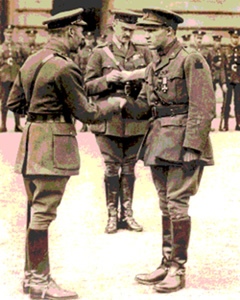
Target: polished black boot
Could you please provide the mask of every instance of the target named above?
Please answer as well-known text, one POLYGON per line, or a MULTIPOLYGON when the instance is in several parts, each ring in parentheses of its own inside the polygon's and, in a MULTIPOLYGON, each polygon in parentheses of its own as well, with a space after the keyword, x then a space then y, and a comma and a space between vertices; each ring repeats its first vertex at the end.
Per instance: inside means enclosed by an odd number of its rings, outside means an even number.
POLYGON ((175 292, 185 287, 185 269, 184 265, 187 261, 187 252, 189 241, 190 236, 191 222, 190 217, 182 220, 176 220, 172 221, 172 242, 173 240, 172 248, 171 259, 170 257, 169 267, 167 275, 164 280, 160 282, 154 286, 155 291, 162 293, 168 293, 175 292))
POLYGON ((169 264, 168 262, 170 258, 172 248, 171 231, 171 225, 169 217, 163 216, 162 219, 162 252, 163 258, 161 263, 159 267, 154 271, 150 273, 144 273, 136 275, 135 279, 138 283, 146 285, 153 285, 161 281, 166 277, 168 270, 169 264))
POLYGON ((28 295, 29 291, 31 276, 31 268, 29 258, 29 251, 28 247, 29 241, 28 243, 29 226, 31 219, 31 201, 28 200, 27 204, 26 219, 26 229, 25 248, 25 254, 24 273, 24 277, 22 283, 23 293, 28 295))
POLYGON ((228 131, 229 129, 229 118, 224 118, 224 125, 222 131, 228 131))
POLYGON ((240 114, 236 114, 236 124, 235 129, 236 131, 240 131, 240 114))
POLYGON ((73 299, 78 299, 78 295, 74 292, 64 290, 58 286, 50 276, 49 258, 48 251, 48 230, 32 230, 30 229, 28 233, 28 243, 29 265, 32 274, 30 281, 29 293, 31 299, 39 299, 52 300, 56 299, 60 300, 73 299))
POLYGON ((118 228, 121 229, 126 229, 134 231, 139 232, 143 231, 143 227, 137 223, 133 216, 132 204, 133 198, 133 193, 135 180, 135 176, 132 174, 122 174, 120 180, 120 205, 121 203, 120 219, 118 223, 118 228))
POLYGON ((17 132, 22 132, 23 130, 23 128, 20 124, 20 115, 15 113, 14 112, 15 126, 14 131, 17 132))
POLYGON ((117 231, 118 212, 117 209, 118 205, 119 189, 119 177, 117 176, 113 176, 111 177, 105 176, 105 185, 106 197, 106 201, 108 212, 108 219, 106 229, 105 227, 105 232, 109 234, 118 232, 117 231))
POLYGON ((7 120, 7 111, 6 111, 2 109, 1 112, 1 123, 0 132, 7 132, 6 122, 7 120))

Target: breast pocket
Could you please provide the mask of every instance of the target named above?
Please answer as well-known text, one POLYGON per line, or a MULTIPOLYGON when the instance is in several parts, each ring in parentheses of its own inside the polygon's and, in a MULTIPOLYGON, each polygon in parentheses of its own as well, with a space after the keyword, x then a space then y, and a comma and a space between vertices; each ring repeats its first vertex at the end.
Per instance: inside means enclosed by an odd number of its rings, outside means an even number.
POLYGON ((54 168, 65 170, 78 170, 80 167, 80 159, 77 140, 76 138, 77 132, 72 124, 58 124, 53 130, 53 156, 54 168))
POLYGON ((170 103, 178 103, 180 102, 187 97, 187 92, 186 81, 185 76, 183 70, 180 69, 175 72, 170 74, 169 75, 167 78, 167 91, 165 94, 163 91, 162 95, 163 99, 170 103))

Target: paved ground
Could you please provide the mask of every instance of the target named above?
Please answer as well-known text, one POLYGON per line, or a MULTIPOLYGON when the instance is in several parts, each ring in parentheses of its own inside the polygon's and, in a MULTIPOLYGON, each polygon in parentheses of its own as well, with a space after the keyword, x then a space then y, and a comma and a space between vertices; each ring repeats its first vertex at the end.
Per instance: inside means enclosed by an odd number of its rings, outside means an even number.
MULTIPOLYGON (((187 266, 187 285, 185 289, 169 295, 154 294, 152 287, 138 285, 134 281, 135 274, 144 271, 151 271, 159 265, 161 257, 161 217, 155 190, 148 169, 144 167, 140 161, 137 165, 137 178, 134 196, 135 219, 144 226, 144 233, 136 233, 122 230, 112 235, 105 234, 106 214, 103 180, 103 163, 92 133, 79 133, 78 138, 82 163, 80 175, 71 178, 58 213, 58 218, 50 227, 50 250, 52 275, 63 287, 76 290, 83 300, 143 300, 168 299, 193 300, 197 299, 236 300, 240 295, 240 234, 240 195, 239 191, 240 143, 240 132, 232 131, 236 123, 231 119, 231 132, 212 132, 211 135, 215 154, 215 166, 205 169, 201 186, 197 195, 192 198, 190 211, 193 225, 189 250, 189 260, 187 266)), ((21 294, 21 285, 24 252, 25 196, 21 176, 13 173, 13 166, 21 134, 12 132, 13 125, 10 119, 9 124, 9 132, 0 134, 0 276, 0 298, 6 300, 25 300, 29 297, 21 294)), ((213 127, 218 128, 219 119, 213 121, 213 127)), ((80 129, 80 122, 76 125, 80 129)))

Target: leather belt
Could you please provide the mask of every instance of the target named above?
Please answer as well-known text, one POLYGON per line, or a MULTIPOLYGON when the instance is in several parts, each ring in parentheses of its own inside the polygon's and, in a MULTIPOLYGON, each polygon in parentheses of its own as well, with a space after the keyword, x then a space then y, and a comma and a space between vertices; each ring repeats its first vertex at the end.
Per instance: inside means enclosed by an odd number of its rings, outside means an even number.
POLYGON ((169 116, 173 116, 181 114, 187 114, 188 112, 188 104, 181 104, 179 105, 174 105, 161 107, 157 106, 153 106, 151 110, 152 110, 152 117, 157 118, 169 116))
POLYGON ((72 123, 71 117, 67 118, 63 115, 59 114, 38 114, 28 113, 27 117, 27 121, 30 122, 42 123, 45 122, 51 123, 55 122, 60 123, 72 123))

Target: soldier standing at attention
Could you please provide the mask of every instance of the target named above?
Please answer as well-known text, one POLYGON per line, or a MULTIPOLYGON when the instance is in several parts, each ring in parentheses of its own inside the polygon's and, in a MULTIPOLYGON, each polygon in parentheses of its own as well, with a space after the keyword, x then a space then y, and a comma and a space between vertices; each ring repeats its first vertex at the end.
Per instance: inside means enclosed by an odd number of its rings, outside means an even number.
POLYGON ((198 52, 200 52, 204 58, 205 58, 209 65, 210 67, 210 53, 208 48, 202 43, 203 39, 203 38, 206 34, 206 32, 201 30, 196 30, 192 32, 193 34, 193 40, 194 42, 195 43, 191 44, 191 48, 192 48, 198 52))
MULTIPOLYGON (((108 220, 105 233, 116 233, 118 228, 133 230, 139 232, 144 229, 134 220, 132 207, 135 177, 134 171, 136 160, 136 155, 146 129, 146 121, 137 121, 129 119, 123 119, 121 112, 118 116, 114 116, 111 120, 100 124, 91 126, 91 130, 95 133, 97 143, 103 156, 105 164, 105 172, 104 176, 106 196, 106 201, 108 212, 108 220), (118 219, 118 212, 119 198, 120 200, 120 215, 118 219)), ((93 97, 96 103, 103 102, 111 96, 120 96, 124 98, 131 96, 135 100, 141 88, 144 75, 145 67, 151 62, 151 56, 150 52, 146 46, 137 46, 131 40, 139 14, 128 10, 115 10, 110 12, 115 16, 112 25, 113 32, 112 41, 108 43, 100 45, 94 49, 87 66, 85 78, 86 87, 89 96, 93 97)))
MULTIPOLYGON (((223 113, 223 111, 225 106, 226 94, 227 90, 226 79, 226 56, 221 46, 221 42, 222 36, 220 35, 214 35, 212 36, 213 40, 213 49, 211 50, 209 55, 210 59, 210 66, 212 75, 213 85, 214 90, 216 93, 217 85, 219 85, 222 91, 223 98, 223 102, 221 112, 221 121, 223 118, 222 119, 223 113)), ((222 120, 221 122, 220 123, 219 130, 223 132, 222 124, 221 126, 222 120)))
MULTIPOLYGON (((79 47, 78 51, 75 55, 73 60, 75 61, 75 62, 79 67, 82 72, 83 76, 83 78, 86 72, 86 68, 88 61, 89 58, 92 52, 95 45, 95 38, 93 33, 91 32, 87 32, 87 33, 85 36, 85 43, 84 47, 79 47)), ((80 132, 87 132, 88 130, 88 125, 83 123, 80 132)))
POLYGON ((33 54, 39 50, 39 48, 37 44, 36 43, 36 34, 39 32, 35 29, 29 29, 25 31, 27 35, 28 40, 27 47, 27 56, 31 55, 32 54, 33 54))
POLYGON ((122 105, 126 103, 126 99, 110 99, 102 104, 89 104, 83 86, 83 82, 80 70, 70 58, 70 51, 76 51, 83 38, 83 26, 87 24, 81 19, 82 8, 57 14, 42 23, 47 24, 50 35, 50 39, 43 49, 30 56, 21 68, 15 81, 8 100, 8 108, 15 112, 27 113, 27 122, 23 132, 21 141, 16 160, 15 171, 22 174, 28 199, 25 271, 23 286, 24 293, 30 293, 31 299, 78 299, 77 293, 61 289, 50 276, 50 270, 48 244, 48 227, 57 216, 57 208, 61 202, 67 183, 71 175, 78 175, 80 166, 79 153, 76 137, 76 131, 72 121, 73 117, 81 121, 89 123, 111 117, 115 113, 119 113, 122 105))
POLYGON ((198 190, 204 166, 213 164, 213 155, 209 135, 211 124, 215 110, 215 100, 210 69, 205 59, 197 52, 190 52, 177 40, 176 35, 178 24, 184 22, 183 18, 176 13, 159 8, 145 8, 143 19, 139 20, 137 25, 142 25, 145 31, 145 36, 150 49, 158 53, 154 60, 147 68, 145 74, 145 83, 136 101, 132 102, 128 101, 124 108, 126 114, 139 119, 146 116, 150 109, 152 116, 149 129, 146 135, 139 157, 143 159, 145 165, 151 168, 152 178, 158 194, 160 208, 162 212, 162 255, 159 266, 153 273, 136 275, 136 281, 142 284, 154 285, 154 289, 160 293, 170 293, 185 288, 185 266, 188 256, 188 250, 191 228, 191 218, 188 213, 190 197, 195 194, 198 190))
POLYGON ((228 125, 232 96, 234 96, 234 108, 236 121, 236 125, 235 130, 240 131, 240 44, 239 39, 240 33, 240 29, 229 29, 230 40, 230 44, 227 49, 226 53, 227 59, 227 91, 226 102, 224 112, 224 131, 228 131, 229 127, 228 125))
MULTIPOLYGON (((5 40, 0 46, 0 79, 1 89, 0 87, 1 93, 1 123, 0 132, 7 132, 7 125, 6 127, 8 110, 7 105, 7 99, 10 91, 19 69, 24 59, 20 47, 18 47, 16 43, 14 43, 12 38, 14 26, 10 24, 4 31, 4 36, 5 40)), ((14 112, 14 119, 15 123, 14 132, 22 132, 22 128, 20 124, 20 115, 14 112)))
POLYGON ((189 49, 191 41, 191 34, 188 34, 180 36, 182 37, 182 41, 184 42, 182 42, 185 48, 189 49))

